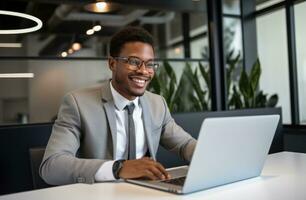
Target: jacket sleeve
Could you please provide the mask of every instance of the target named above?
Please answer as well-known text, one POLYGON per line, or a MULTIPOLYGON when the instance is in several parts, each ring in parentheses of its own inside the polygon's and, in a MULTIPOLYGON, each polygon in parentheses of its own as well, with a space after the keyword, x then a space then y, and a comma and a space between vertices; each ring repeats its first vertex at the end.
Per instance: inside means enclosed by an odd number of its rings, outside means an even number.
POLYGON ((84 182, 82 183, 93 183, 96 172, 105 161, 97 159, 85 159, 77 158, 76 155, 79 148, 82 135, 80 114, 77 103, 74 96, 71 93, 65 96, 59 111, 57 120, 56 120, 48 143, 46 149, 43 160, 41 164, 39 172, 41 176, 48 184, 55 185, 59 185, 84 182))
POLYGON ((161 145, 166 149, 172 152, 174 152, 178 154, 182 159, 189 161, 191 161, 192 156, 196 145, 196 140, 182 128, 178 125, 176 123, 172 117, 170 113, 166 102, 164 98, 162 98, 163 100, 163 104, 165 107, 165 113, 162 127, 161 140, 161 145))

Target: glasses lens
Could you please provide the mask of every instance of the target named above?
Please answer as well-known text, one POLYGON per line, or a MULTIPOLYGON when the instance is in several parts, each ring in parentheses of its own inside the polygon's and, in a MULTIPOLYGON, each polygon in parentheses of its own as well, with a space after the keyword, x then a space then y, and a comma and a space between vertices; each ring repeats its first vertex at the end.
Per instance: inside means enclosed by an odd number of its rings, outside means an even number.
POLYGON ((141 66, 142 62, 143 61, 139 59, 134 57, 130 57, 128 61, 128 62, 130 65, 138 67, 141 66))
POLYGON ((159 64, 153 61, 149 61, 151 62, 146 63, 146 68, 153 69, 154 70, 158 68, 159 64))

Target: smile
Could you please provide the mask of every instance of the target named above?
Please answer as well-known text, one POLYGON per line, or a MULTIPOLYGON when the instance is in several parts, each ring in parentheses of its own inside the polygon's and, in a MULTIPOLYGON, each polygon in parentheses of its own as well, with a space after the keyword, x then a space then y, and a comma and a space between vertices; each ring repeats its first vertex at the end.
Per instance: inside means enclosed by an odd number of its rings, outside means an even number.
POLYGON ((132 81, 136 87, 142 88, 146 86, 145 85, 147 81, 148 80, 141 77, 131 77, 130 80, 132 80, 132 81))
POLYGON ((144 84, 145 82, 145 80, 144 80, 133 78, 132 80, 138 83, 144 84))

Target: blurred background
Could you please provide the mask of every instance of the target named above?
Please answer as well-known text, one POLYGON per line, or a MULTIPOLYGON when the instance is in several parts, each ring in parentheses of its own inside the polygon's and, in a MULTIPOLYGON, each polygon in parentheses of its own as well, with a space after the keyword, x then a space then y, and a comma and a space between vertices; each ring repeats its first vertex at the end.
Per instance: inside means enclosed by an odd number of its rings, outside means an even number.
MULTIPOLYGON (((151 85, 150 90, 166 96, 169 105, 173 103, 172 112, 192 112, 206 110, 235 109, 259 107, 282 107, 283 122, 289 124, 306 124, 306 93, 304 88, 306 76, 306 27, 302 20, 306 18, 306 1, 290 1, 295 11, 290 19, 294 21, 294 46, 288 45, 288 35, 292 27, 288 26, 287 1, 263 0, 223 0, 220 15, 222 22, 217 27, 221 32, 221 37, 212 34, 209 25, 214 19, 210 13, 214 3, 206 0, 171 0, 167 1, 115 0, 110 1, 50 0, 17 1, 13 0, 1 0, 0 9, 30 14, 40 19, 43 23, 42 29, 34 32, 23 34, 0 34, 0 80, 0 125, 49 122, 55 119, 63 95, 74 89, 100 83, 109 79, 111 75, 107 62, 110 37, 117 31, 126 26, 142 26, 153 35, 155 41, 156 59, 162 64, 156 77, 160 84, 151 85), (259 58, 261 72, 255 96, 264 100, 252 105, 245 98, 241 75, 244 69, 249 76, 257 58, 259 58), (223 107, 218 106, 216 102, 219 97, 213 86, 217 82, 211 73, 218 67, 212 60, 220 56, 223 60, 220 66, 227 71, 219 78, 226 84, 223 107), (223 55, 210 55, 215 47, 213 40, 221 40, 221 50, 223 55), (175 102, 177 96, 191 96, 186 92, 189 87, 192 97, 183 102, 175 102), (13 73, 26 73, 24 78, 4 76, 13 73), (173 84, 175 91, 164 92, 173 84), (175 75, 175 82, 169 78, 172 71, 175 75), (292 69, 291 59, 293 55, 296 61, 292 69), (195 89, 198 83, 200 90, 195 89)), ((31 20, 0 14, 0 30, 19 29, 35 26, 37 24, 31 20)))

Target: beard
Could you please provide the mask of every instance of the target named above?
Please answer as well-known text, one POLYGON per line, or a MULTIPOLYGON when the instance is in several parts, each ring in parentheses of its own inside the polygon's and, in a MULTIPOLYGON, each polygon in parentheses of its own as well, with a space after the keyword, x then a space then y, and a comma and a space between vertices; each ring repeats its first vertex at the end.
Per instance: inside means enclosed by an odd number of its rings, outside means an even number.
POLYGON ((119 74, 120 75, 116 74, 114 75, 113 79, 115 83, 116 89, 121 95, 129 99, 131 98, 129 97, 136 97, 143 96, 146 90, 146 89, 152 78, 151 76, 144 76, 141 74, 140 74, 131 73, 124 77, 123 77, 119 74), (142 77, 146 79, 143 87, 142 88, 140 87, 135 86, 134 82, 132 79, 133 76, 137 76, 142 77))

